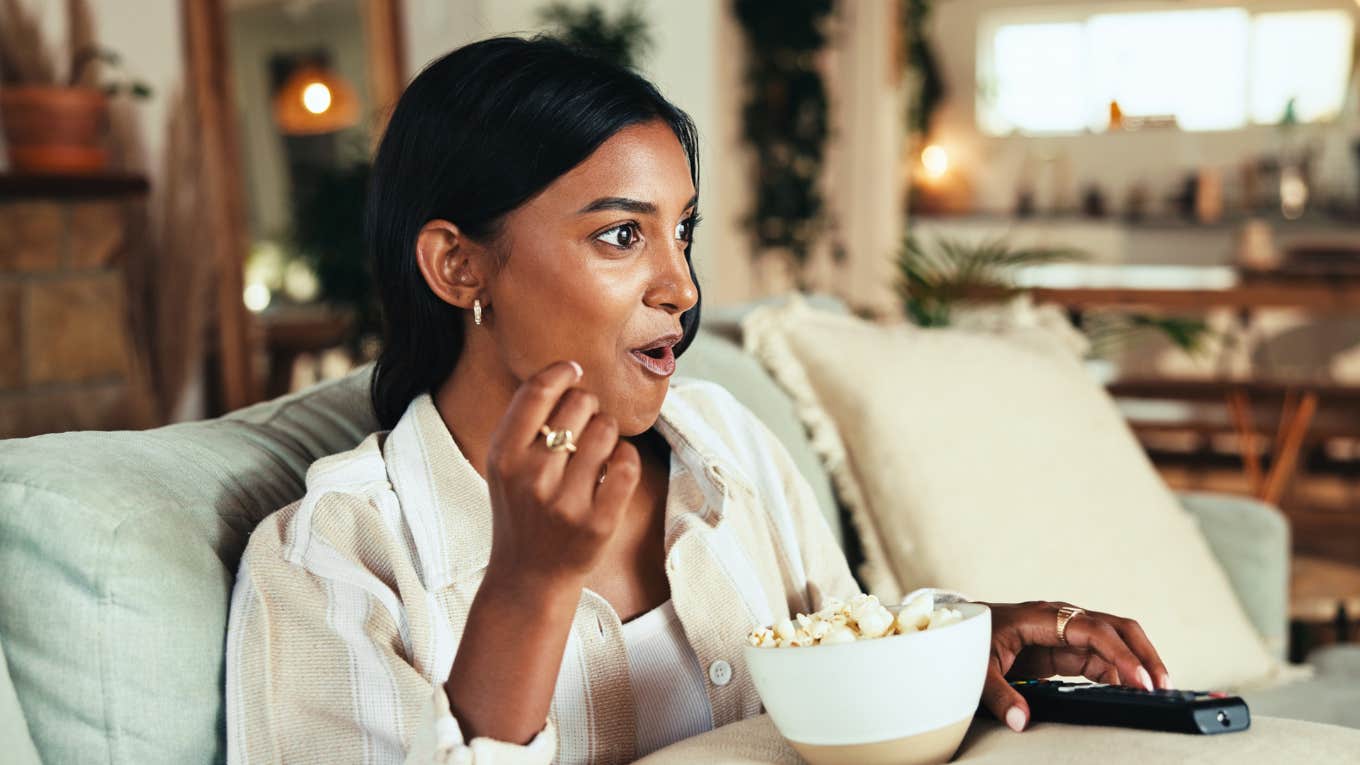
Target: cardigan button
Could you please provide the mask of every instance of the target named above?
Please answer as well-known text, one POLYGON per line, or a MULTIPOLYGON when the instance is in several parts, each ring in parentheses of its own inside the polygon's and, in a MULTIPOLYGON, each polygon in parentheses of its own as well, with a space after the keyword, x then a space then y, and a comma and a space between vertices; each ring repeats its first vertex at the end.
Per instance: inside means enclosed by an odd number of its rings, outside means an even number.
POLYGON ((715 686, 724 686, 730 682, 732 675, 732 669, 730 665, 727 661, 719 659, 715 661, 710 665, 708 675, 715 686))

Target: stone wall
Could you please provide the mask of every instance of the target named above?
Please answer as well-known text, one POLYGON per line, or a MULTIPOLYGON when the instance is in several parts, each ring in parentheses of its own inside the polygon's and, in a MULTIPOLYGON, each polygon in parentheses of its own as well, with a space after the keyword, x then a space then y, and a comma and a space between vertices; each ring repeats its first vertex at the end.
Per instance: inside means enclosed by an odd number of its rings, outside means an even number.
POLYGON ((120 429, 146 426, 146 409, 137 376, 124 267, 129 238, 127 205, 140 203, 127 200, 0 200, 0 439, 77 429, 120 429))

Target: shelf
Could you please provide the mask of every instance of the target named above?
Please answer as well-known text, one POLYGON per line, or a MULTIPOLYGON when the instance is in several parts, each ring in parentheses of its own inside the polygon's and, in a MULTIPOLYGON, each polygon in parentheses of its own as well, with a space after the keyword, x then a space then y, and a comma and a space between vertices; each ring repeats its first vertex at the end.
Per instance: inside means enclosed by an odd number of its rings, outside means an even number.
POLYGON ((0 202, 25 199, 85 199, 112 198, 145 195, 149 190, 149 181, 142 175, 115 173, 87 174, 28 174, 0 173, 0 202))

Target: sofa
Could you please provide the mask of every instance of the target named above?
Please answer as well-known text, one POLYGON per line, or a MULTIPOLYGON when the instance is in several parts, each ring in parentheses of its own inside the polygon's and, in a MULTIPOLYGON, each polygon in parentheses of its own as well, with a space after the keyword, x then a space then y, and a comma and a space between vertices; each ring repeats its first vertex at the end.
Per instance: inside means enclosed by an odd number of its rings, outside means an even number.
MULTIPOLYGON (((224 761, 223 656, 228 604, 237 563, 253 527, 269 513, 301 496, 306 467, 321 456, 350 448, 377 427, 367 399, 368 367, 348 376, 208 421, 178 424, 142 432, 76 432, 0 441, 0 644, 0 735, 8 762, 206 763, 224 761)), ((1181 497, 1184 511, 1195 519, 1253 625, 1276 651, 1282 651, 1287 616, 1288 528, 1279 512, 1256 501, 1195 493, 1181 497)), ((716 380, 754 411, 789 450, 853 562, 862 557, 832 483, 788 395, 733 337, 741 311, 715 312, 679 364, 679 374, 716 380)), ((1360 728, 1360 649, 1336 646, 1312 656, 1313 677, 1247 695, 1255 715, 1360 728)), ((1320 729, 1360 752, 1360 732, 1262 720, 1294 736, 1320 729)), ((975 742, 978 751, 1004 757, 1005 743, 975 742)), ((690 753, 704 758, 727 750, 730 740, 719 738, 715 749, 690 753)), ((977 735, 1004 733, 980 720, 977 735)), ((768 723, 752 723, 752 730, 769 731, 768 723)))

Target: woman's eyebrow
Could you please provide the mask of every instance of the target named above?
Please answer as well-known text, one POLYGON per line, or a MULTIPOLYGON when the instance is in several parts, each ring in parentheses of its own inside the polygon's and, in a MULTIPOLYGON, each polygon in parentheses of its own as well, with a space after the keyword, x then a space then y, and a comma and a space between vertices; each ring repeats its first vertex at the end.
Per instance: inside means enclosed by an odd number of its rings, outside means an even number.
MULTIPOLYGON (((579 210, 577 214, 586 214, 606 210, 619 210, 636 214, 653 215, 657 213, 657 206, 650 202, 612 196, 598 198, 579 210)), ((697 192, 684 207, 687 209, 695 205, 697 201, 697 192)))

